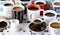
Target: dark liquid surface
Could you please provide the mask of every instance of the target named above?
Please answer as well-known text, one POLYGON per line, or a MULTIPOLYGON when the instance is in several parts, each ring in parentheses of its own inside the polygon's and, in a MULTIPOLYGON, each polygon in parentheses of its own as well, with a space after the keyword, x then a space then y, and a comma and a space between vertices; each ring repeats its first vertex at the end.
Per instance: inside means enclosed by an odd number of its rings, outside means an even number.
POLYGON ((34 20, 34 22, 41 23, 41 21, 39 20, 34 20))
POLYGON ((60 5, 60 2, 55 2, 54 5, 60 5))
POLYGON ((7 4, 4 4, 4 6, 11 6, 13 5, 9 3, 5 3, 7 4))
POLYGON ((30 10, 38 10, 38 8, 32 7, 30 8, 28 9, 30 10))
POLYGON ((46 23, 44 22, 40 24, 31 23, 29 26, 29 28, 33 31, 38 32, 42 31, 46 29, 46 23))
POLYGON ((52 13, 51 13, 46 13, 45 15, 49 17, 52 17, 56 15, 52 13))
POLYGON ((0 28, 3 28, 7 26, 7 23, 5 21, 1 21, 0 24, 0 28))
POLYGON ((56 28, 56 29, 60 28, 60 23, 56 22, 55 22, 50 25, 52 28, 56 28))
POLYGON ((42 2, 38 2, 35 4, 40 5, 44 5, 44 3, 42 2))

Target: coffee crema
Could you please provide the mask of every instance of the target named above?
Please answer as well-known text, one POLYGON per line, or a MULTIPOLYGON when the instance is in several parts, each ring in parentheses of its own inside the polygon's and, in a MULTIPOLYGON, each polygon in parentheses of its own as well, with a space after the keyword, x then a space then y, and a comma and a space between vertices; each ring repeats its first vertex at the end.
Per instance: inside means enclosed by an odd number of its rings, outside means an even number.
POLYGON ((55 2, 54 5, 59 5, 60 7, 60 2, 55 2))
POLYGON ((24 8, 20 7, 17 6, 13 8, 14 11, 18 11, 23 10, 23 9, 24 8))
POLYGON ((47 23, 43 22, 40 24, 34 22, 30 24, 29 27, 32 31, 38 32, 42 31, 46 29, 46 24, 47 23))
POLYGON ((44 3, 42 2, 38 2, 35 4, 40 5, 44 5, 44 3))
POLYGON ((53 28, 60 29, 60 23, 56 22, 53 22, 50 26, 53 28))
POLYGON ((11 6, 13 5, 9 3, 5 3, 7 4, 4 4, 4 6, 11 6))
POLYGON ((5 21, 1 21, 0 24, 0 28, 3 28, 7 26, 7 23, 5 21))
POLYGON ((45 15, 49 17, 52 17, 56 15, 52 13, 51 13, 46 13, 45 15))

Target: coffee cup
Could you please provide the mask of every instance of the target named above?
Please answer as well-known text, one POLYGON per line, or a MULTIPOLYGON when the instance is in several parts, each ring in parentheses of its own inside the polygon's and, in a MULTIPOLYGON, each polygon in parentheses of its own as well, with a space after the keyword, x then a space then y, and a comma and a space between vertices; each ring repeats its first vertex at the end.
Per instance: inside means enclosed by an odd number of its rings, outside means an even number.
POLYGON ((9 24, 9 22, 5 19, 0 19, 0 29, 8 28, 9 24))
POLYGON ((50 5, 48 4, 44 1, 35 1, 34 3, 40 6, 41 9, 45 10, 49 10, 50 9, 50 5))
POLYGON ((38 35, 42 34, 45 30, 46 28, 46 24, 42 19, 38 18, 36 19, 32 22, 31 23, 29 26, 29 29, 32 31, 30 32, 37 34, 35 35, 39 34, 38 35))
POLYGON ((15 19, 11 19, 10 22, 10 30, 13 31, 19 31, 20 30, 19 21, 20 20, 15 19))
POLYGON ((12 2, 5 2, 3 6, 3 10, 6 18, 10 18, 8 19, 12 18, 12 14, 13 4, 12 2))
POLYGON ((52 4, 52 6, 53 10, 57 12, 57 17, 59 15, 60 17, 60 1, 54 1, 52 4))
POLYGON ((17 5, 13 7, 12 12, 12 18, 14 19, 18 19, 20 24, 21 23, 23 22, 24 10, 25 9, 24 6, 18 5, 17 5))
POLYGON ((51 35, 60 35, 60 21, 53 21, 49 23, 49 30, 51 35))
POLYGON ((57 14, 55 11, 51 10, 46 10, 43 14, 44 21, 47 23, 47 26, 49 22, 56 20, 57 14))
POLYGON ((32 21, 40 16, 40 6, 35 4, 29 4, 27 7, 27 11, 28 21, 32 21))

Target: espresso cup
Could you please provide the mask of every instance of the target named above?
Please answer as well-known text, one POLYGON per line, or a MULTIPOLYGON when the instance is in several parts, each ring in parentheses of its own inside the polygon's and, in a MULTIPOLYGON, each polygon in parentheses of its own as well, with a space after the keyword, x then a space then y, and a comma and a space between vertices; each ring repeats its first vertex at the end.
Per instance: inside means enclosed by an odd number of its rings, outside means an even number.
POLYGON ((7 20, 5 19, 0 19, 0 29, 4 28, 2 29, 7 28, 8 28, 9 24, 7 20))
POLYGON ((12 14, 13 4, 12 2, 5 2, 3 6, 3 10, 6 18, 10 18, 8 19, 12 18, 12 14))
POLYGON ((60 16, 60 1, 54 1, 52 4, 52 6, 53 10, 57 12, 57 16, 60 16))
POLYGON ((45 10, 49 10, 50 9, 50 5, 48 4, 44 1, 35 1, 34 3, 40 6, 41 9, 45 10))
POLYGON ((49 30, 51 35, 60 35, 60 21, 53 21, 49 23, 49 30))
POLYGON ((31 4, 27 6, 27 11, 28 21, 32 21, 40 16, 40 7, 38 5, 34 4, 31 4))
POLYGON ((38 18, 36 19, 32 22, 31 23, 29 26, 29 28, 31 32, 37 34, 35 35, 40 35, 44 32, 46 28, 46 24, 42 19, 38 18))
POLYGON ((15 19, 11 19, 10 22, 10 30, 13 31, 19 31, 20 30, 19 21, 20 20, 15 19))
POLYGON ((51 10, 46 10, 43 14, 44 21, 47 23, 48 26, 49 22, 56 20, 57 14, 55 11, 51 10))

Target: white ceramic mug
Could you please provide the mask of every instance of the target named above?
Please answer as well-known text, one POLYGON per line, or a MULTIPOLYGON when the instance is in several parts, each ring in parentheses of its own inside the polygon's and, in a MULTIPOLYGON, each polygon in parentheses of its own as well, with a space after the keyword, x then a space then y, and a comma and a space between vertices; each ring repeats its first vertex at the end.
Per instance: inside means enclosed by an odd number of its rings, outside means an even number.
POLYGON ((43 14, 44 21, 47 23, 48 26, 49 22, 56 20, 57 14, 55 11, 51 10, 46 10, 43 14), (55 15, 53 16, 48 16, 44 15, 47 13, 53 13, 55 15))
POLYGON ((3 6, 3 10, 6 18, 12 18, 12 11, 13 7, 13 3, 11 2, 5 2, 3 6), (8 6, 7 5, 5 7, 5 4, 8 4, 6 3, 12 4, 12 5, 8 6))
POLYGON ((30 21, 32 21, 40 16, 40 7, 38 5, 34 4, 31 4, 27 6, 27 14, 29 22, 30 21), (37 10, 30 10, 28 9, 29 7, 33 7, 33 6, 39 9, 37 10))
POLYGON ((15 19, 11 19, 10 22, 10 30, 15 31, 19 31, 20 30, 19 25, 19 20, 15 19))
POLYGON ((60 28, 53 28, 51 25, 51 24, 56 23, 56 22, 60 24, 60 21, 53 21, 51 22, 50 22, 48 27, 49 27, 50 34, 53 35, 60 35, 60 28))

